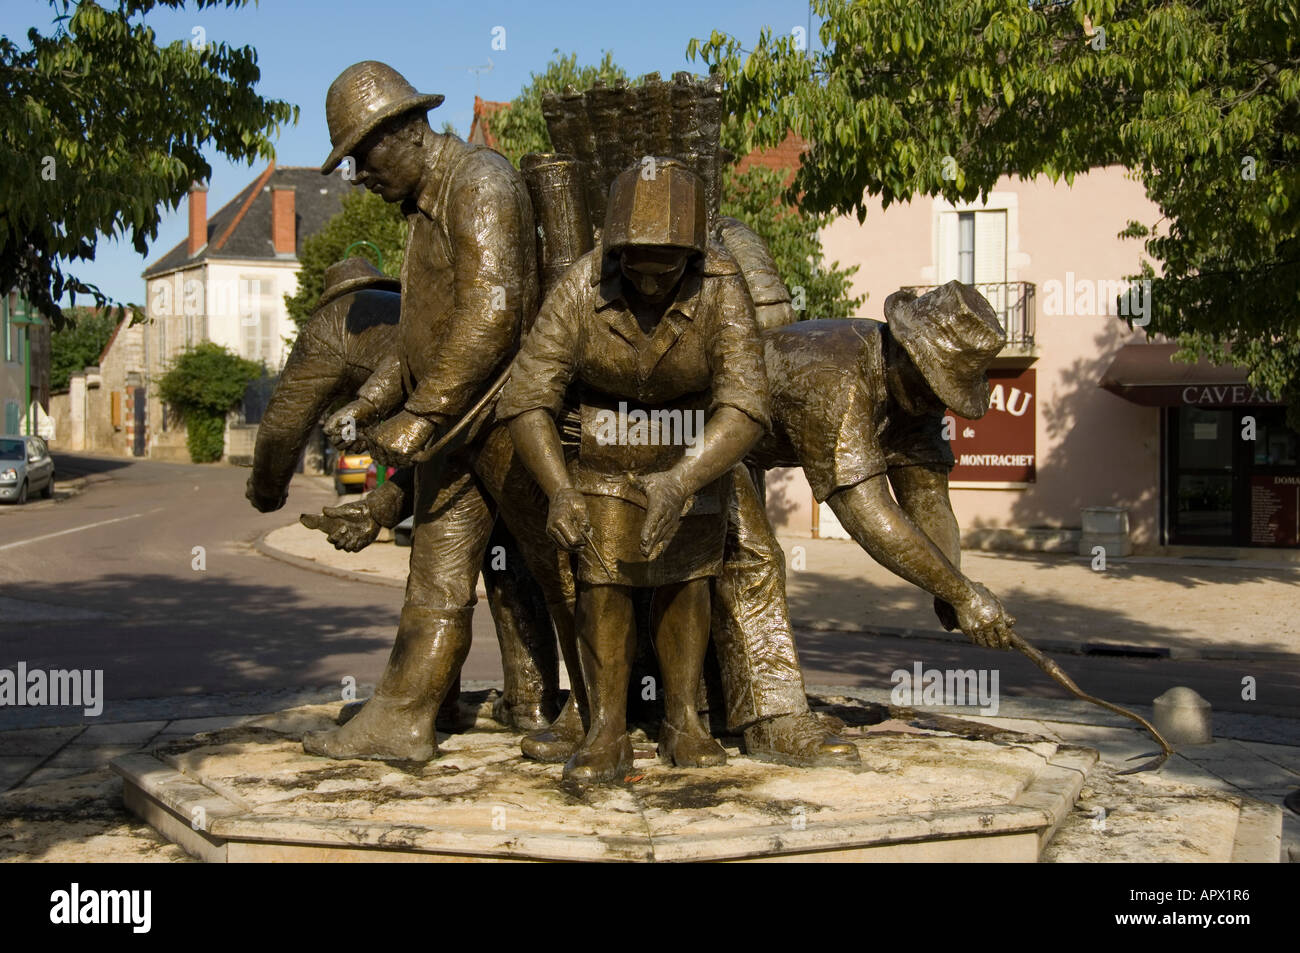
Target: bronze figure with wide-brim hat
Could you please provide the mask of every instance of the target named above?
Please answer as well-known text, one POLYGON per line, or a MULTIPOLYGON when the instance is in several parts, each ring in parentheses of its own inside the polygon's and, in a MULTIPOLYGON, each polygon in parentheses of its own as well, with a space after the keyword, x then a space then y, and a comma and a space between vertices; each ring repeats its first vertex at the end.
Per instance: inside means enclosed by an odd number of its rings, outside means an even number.
POLYGON ((989 388, 986 369, 1005 344, 1005 335, 991 306, 974 288, 953 280, 918 297, 907 291, 894 292, 885 300, 884 311, 890 332, 911 358, 935 394, 952 411, 969 419, 981 418, 989 406, 989 388))
POLYGON ((418 111, 426 112, 440 105, 445 97, 439 94, 421 94, 397 71, 386 64, 375 61, 363 61, 347 68, 337 77, 328 90, 326 107, 332 150, 321 167, 322 174, 329 174, 372 132, 385 122, 409 112, 418 111))

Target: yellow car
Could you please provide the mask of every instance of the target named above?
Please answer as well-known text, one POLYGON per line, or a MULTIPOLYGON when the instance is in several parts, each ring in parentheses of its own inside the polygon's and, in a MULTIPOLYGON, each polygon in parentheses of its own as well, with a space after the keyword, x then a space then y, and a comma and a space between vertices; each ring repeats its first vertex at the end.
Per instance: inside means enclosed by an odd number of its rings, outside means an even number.
POLYGON ((371 465, 372 461, 368 453, 342 453, 337 456, 334 474, 334 487, 336 492, 341 495, 349 492, 360 492, 364 490, 367 470, 371 465))

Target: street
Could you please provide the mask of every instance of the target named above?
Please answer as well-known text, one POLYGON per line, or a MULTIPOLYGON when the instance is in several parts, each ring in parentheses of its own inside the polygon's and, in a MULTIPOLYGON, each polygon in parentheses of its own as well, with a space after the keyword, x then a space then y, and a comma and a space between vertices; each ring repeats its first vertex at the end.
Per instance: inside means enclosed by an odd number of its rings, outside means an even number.
MULTIPOLYGON (((103 669, 108 720, 114 700, 208 693, 245 692, 338 684, 349 674, 360 684, 373 683, 383 671, 403 597, 399 589, 347 581, 292 566, 257 553, 251 544, 266 532, 336 501, 327 479, 295 477, 286 509, 261 515, 243 498, 247 469, 221 465, 182 465, 140 460, 56 454, 58 473, 83 472, 109 478, 64 501, 0 508, 0 602, 4 616, 0 668, 25 660, 29 670, 55 668, 103 669), (201 546, 205 567, 199 570, 195 548, 201 546)), ((465 671, 466 678, 500 678, 499 655, 487 611, 476 615, 475 646, 465 671)))
MULTIPOLYGON (((103 669, 107 721, 115 701, 197 694, 248 692, 339 685, 347 675, 364 685, 378 679, 388 655, 401 603, 400 589, 344 579, 280 562, 254 550, 253 542, 269 531, 336 501, 326 478, 296 476, 286 508, 274 514, 258 514, 242 497, 248 470, 222 465, 186 465, 59 453, 58 472, 91 474, 86 491, 67 499, 0 508, 0 609, 4 618, 0 668, 103 669)), ((1084 689, 1118 703, 1145 705, 1171 685, 1190 685, 1220 710, 1300 718, 1300 660, 1277 656, 1265 662, 1063 655, 1059 661, 1084 689), (1257 678, 1257 701, 1242 700, 1242 676, 1257 678)), ((1004 697, 1067 698, 1068 694, 1024 658, 952 642, 799 630, 796 637, 808 685, 889 689, 891 672, 922 662, 926 668, 997 668, 1004 697)), ((463 673, 466 680, 500 680, 499 651, 485 604, 475 615, 475 644, 463 673)), ((935 628, 933 618, 917 617, 917 628, 935 628)), ((69 710, 69 721, 80 720, 80 711, 69 710)))

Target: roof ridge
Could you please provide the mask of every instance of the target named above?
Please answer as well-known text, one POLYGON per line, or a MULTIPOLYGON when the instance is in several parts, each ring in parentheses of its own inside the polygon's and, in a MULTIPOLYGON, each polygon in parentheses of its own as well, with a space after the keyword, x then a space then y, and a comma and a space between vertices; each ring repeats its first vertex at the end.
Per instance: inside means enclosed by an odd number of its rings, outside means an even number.
POLYGON ((268 165, 267 169, 262 173, 254 183, 249 195, 223 233, 211 247, 213 251, 220 250, 242 220, 269 177, 277 168, 273 159, 268 165))
POLYGON ((131 319, 131 315, 127 314, 116 324, 112 333, 99 354, 97 360, 98 365, 102 367, 103 361, 111 348, 123 326, 127 324, 131 319))

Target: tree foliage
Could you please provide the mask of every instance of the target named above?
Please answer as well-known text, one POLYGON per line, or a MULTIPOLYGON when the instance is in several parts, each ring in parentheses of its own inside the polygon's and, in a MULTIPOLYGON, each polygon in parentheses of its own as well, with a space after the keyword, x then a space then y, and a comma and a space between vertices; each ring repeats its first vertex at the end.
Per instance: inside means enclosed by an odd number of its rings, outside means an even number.
POLYGON ((1143 274, 1153 277, 1150 332, 1176 336, 1186 351, 1250 368, 1252 382, 1288 399, 1295 423, 1300 412, 1300 0, 1146 0, 1034 3, 1023 0, 956 0, 940 5, 904 0, 812 0, 821 20, 820 49, 805 49, 799 38, 764 30, 753 50, 745 51, 736 39, 717 32, 687 48, 723 75, 729 106, 741 121, 744 146, 777 144, 790 129, 814 145, 792 187, 808 210, 866 213, 865 195, 879 196, 884 206, 920 194, 967 202, 987 193, 1002 175, 1071 177, 1096 167, 1121 164, 1137 174, 1164 222, 1132 222, 1123 234, 1146 239, 1143 274))
POLYGON ((828 224, 831 216, 806 214, 786 201, 784 181, 786 173, 756 165, 741 173, 732 168, 725 172, 721 213, 742 220, 764 240, 786 285, 796 297, 799 318, 852 317, 865 298, 850 295, 851 277, 859 267, 842 268, 838 261, 826 263, 817 230, 828 224))
POLYGON ((184 416, 187 429, 187 445, 193 462, 212 462, 222 455, 225 415, 239 405, 249 384, 264 374, 264 365, 245 359, 219 344, 206 341, 180 352, 158 382, 160 398, 184 416))
POLYGON ((50 333, 50 387, 56 391, 68 388, 71 375, 95 364, 118 324, 117 315, 106 309, 68 308, 65 313, 66 324, 50 333))
MULTIPOLYGON (((64 296, 87 295, 103 307, 107 296, 66 269, 69 262, 92 260, 101 237, 127 237, 141 255, 156 236, 163 208, 176 209, 193 181, 207 179, 212 172, 201 151, 209 145, 232 160, 247 162, 275 157, 271 139, 283 124, 297 121, 298 107, 256 94, 260 73, 252 47, 236 48, 198 36, 161 47, 142 17, 155 8, 183 9, 186 0, 118 0, 105 6, 89 1, 51 0, 55 28, 47 34, 29 29, 25 47, 0 36, 0 254, 0 288, 18 287, 58 328, 65 320, 59 301, 64 296)), ((194 0, 195 8, 244 6, 248 0, 194 0)))
MULTIPOLYGON (((382 271, 393 277, 400 277, 407 227, 399 205, 388 203, 377 195, 363 190, 353 190, 344 196, 341 210, 317 233, 304 241, 299 257, 298 287, 295 295, 284 295, 288 314, 299 327, 312 315, 323 292, 325 269, 342 259, 347 248, 355 242, 368 241, 377 247, 382 257, 382 271)), ((352 254, 364 255, 379 265, 373 249, 361 245, 352 254)))

